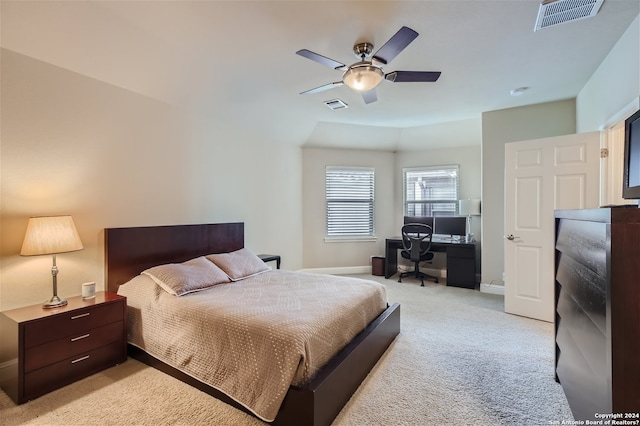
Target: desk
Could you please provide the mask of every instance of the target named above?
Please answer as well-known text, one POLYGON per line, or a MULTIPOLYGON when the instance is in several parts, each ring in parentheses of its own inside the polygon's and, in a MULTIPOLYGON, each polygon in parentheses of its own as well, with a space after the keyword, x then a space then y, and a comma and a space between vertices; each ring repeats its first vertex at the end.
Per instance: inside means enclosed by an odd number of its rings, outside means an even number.
MULTIPOLYGON (((471 243, 452 241, 443 241, 433 239, 431 246, 431 251, 438 252, 445 252, 447 257, 447 285, 474 289, 476 285, 476 250, 475 243, 471 243)), ((398 250, 402 248, 402 239, 398 237, 386 239, 385 250, 385 278, 389 278, 397 272, 398 261, 398 250)))

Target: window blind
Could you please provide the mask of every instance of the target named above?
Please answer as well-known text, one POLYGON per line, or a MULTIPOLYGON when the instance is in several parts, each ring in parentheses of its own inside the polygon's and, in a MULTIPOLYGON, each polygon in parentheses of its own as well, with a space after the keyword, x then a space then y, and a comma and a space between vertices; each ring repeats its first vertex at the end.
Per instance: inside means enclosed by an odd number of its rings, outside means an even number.
POLYGON ((404 214, 408 216, 456 216, 458 212, 459 186, 459 165, 440 166, 413 168, 407 168, 403 169, 404 214))
POLYGON ((374 237, 374 168, 351 168, 326 166, 326 237, 374 237))

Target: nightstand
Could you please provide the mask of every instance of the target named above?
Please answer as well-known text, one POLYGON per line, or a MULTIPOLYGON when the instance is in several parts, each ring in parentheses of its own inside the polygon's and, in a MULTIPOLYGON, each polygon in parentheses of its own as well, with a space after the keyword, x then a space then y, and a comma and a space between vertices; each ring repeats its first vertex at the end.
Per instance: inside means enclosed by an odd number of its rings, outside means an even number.
POLYGON ((259 254, 258 257, 265 262, 276 261, 276 268, 280 270, 281 257, 280 255, 264 254, 259 254))
POLYGON ((7 366, 7 374, 3 375, 0 386, 18 405, 107 368, 126 361, 127 355, 125 317, 126 307, 126 298, 112 293, 98 292, 95 298, 84 300, 80 296, 69 298, 66 306, 53 309, 43 309, 41 304, 0 312, 0 327, 3 353, 1 359, 7 366))

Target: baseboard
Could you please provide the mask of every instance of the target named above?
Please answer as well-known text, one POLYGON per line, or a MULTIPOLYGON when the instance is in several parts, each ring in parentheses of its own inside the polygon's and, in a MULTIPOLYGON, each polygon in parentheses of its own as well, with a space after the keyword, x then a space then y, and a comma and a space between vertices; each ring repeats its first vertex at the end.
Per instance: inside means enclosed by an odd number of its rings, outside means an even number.
POLYGON ((353 266, 351 267, 338 267, 318 268, 300 269, 299 272, 305 272, 321 274, 330 274, 334 275, 349 274, 362 274, 367 273, 371 274, 372 270, 372 266, 353 266))
POLYGON ((11 360, 1 363, 0 364, 0 383, 3 383, 10 379, 16 370, 16 364, 18 363, 17 359, 13 359, 15 360, 11 360))
POLYGON ((487 284, 481 283, 480 286, 480 292, 484 293, 500 295, 504 296, 504 285, 491 284, 487 284))
MULTIPOLYGON (((446 269, 434 269, 422 267, 420 267, 420 271, 432 276, 435 276, 441 278, 446 279, 447 275, 446 274, 446 269)), ((407 269, 410 270, 412 269, 407 269)))
MULTIPOLYGON (((314 268, 300 269, 299 272, 304 272, 322 274, 342 275, 353 274, 372 274, 372 266, 352 266, 350 267, 338 267, 314 268)), ((446 269, 433 269, 420 267, 420 270, 428 274, 442 278, 446 278, 446 269)), ((403 265, 398 265, 398 272, 406 272, 413 269, 403 265)))

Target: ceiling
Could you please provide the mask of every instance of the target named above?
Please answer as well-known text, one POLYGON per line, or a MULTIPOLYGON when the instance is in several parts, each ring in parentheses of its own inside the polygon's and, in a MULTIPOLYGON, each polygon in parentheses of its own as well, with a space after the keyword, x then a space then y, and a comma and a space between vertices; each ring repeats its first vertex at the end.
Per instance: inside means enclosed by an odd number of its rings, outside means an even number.
POLYGON ((575 97, 640 10, 639 0, 606 0, 597 16, 533 32, 540 0, 406 1, 262 1, 31 1, 27 2, 1 1, 1 47, 146 96, 244 127, 249 126, 272 141, 297 145, 392 150, 406 150, 480 144, 482 112, 575 97), (436 83, 380 83, 377 102, 366 105, 360 96, 345 86, 305 96, 298 93, 342 78, 340 72, 294 54, 303 47, 346 64, 357 62, 351 47, 359 40, 374 43, 374 52, 404 25, 421 34, 385 68, 385 72, 396 70, 443 71, 436 83), (333 112, 322 103, 338 97, 350 107, 333 112), (521 96, 510 96, 511 89, 528 87, 521 96))

